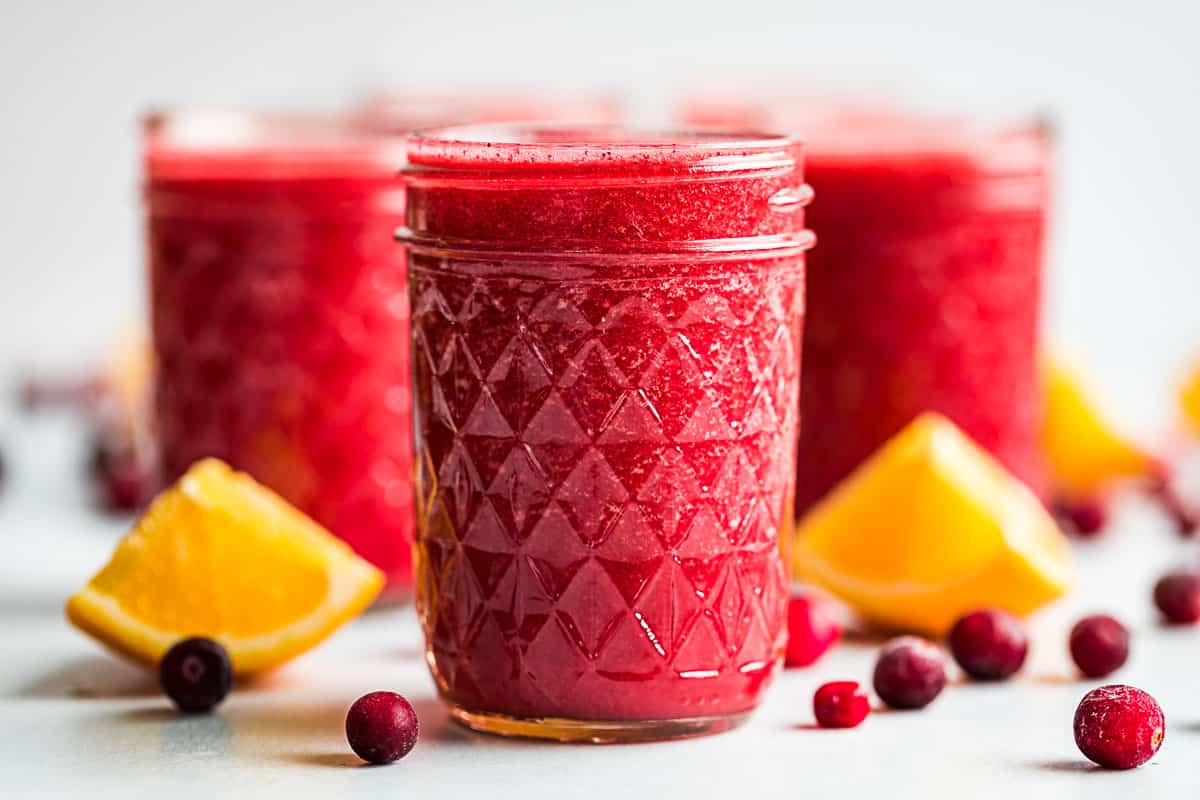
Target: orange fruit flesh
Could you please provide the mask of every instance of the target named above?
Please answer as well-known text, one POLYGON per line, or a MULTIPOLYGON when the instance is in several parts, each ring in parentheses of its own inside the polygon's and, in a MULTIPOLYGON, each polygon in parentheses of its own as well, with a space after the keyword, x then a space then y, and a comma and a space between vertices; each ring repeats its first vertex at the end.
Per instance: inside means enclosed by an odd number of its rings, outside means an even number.
POLYGON ((159 496, 118 547, 110 562, 66 606, 69 619, 116 651, 152 665, 174 640, 190 635, 205 635, 222 641, 230 651, 236 669, 243 673, 272 668, 315 644, 368 605, 382 587, 383 576, 325 530, 265 487, 213 459, 196 464, 178 483, 159 496))
POLYGON ((884 627, 941 635, 961 613, 982 606, 996 606, 1024 615, 1065 592, 1070 582, 1069 545, 1034 494, 944 417, 927 413, 913 422, 886 444, 799 522, 793 560, 797 577, 817 583, 840 597, 867 619, 884 627))

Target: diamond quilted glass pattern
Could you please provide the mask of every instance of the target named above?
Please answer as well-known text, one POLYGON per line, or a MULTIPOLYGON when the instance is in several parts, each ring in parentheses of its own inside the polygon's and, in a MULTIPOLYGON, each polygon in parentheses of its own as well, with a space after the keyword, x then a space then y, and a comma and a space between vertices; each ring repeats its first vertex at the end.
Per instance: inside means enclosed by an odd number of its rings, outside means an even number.
MULTIPOLYGON (((153 338, 158 364, 157 411, 164 466, 171 480, 200 458, 214 455, 251 474, 320 521, 389 575, 389 591, 406 591, 410 581, 413 507, 408 302, 403 252, 390 237, 398 217, 375 211, 378 188, 354 192, 339 183, 319 197, 359 213, 330 219, 311 219, 313 200, 287 184, 264 188, 250 182, 223 189, 220 183, 200 180, 162 189, 152 199, 148 227, 153 338), (256 205, 257 192, 275 201, 272 211, 256 205), (207 212, 220 199, 224 213, 207 212)), ((480 381, 461 361, 464 350, 449 343, 437 349, 458 391, 438 398, 458 404, 444 415, 453 422, 480 381)), ((447 451, 436 450, 436 431, 429 427, 427 440, 449 478, 455 467, 447 451)))
POLYGON ((419 608, 439 689, 460 707, 515 716, 611 720, 670 719, 741 712, 752 707, 777 665, 785 630, 786 576, 780 553, 781 525, 789 512, 793 486, 803 273, 799 257, 723 263, 675 276, 561 279, 546 265, 506 264, 497 278, 497 266, 413 252, 410 261, 419 475, 416 562, 419 608))

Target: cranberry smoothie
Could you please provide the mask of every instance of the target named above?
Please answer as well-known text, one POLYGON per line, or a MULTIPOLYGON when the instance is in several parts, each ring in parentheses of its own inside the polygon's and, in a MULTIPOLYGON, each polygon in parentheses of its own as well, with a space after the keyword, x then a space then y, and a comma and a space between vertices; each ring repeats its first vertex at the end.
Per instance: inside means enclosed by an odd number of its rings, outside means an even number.
POLYGON ((867 456, 924 410, 943 412, 1040 494, 1048 488, 1038 437, 1042 404, 1036 362, 1051 153, 1048 133, 1036 123, 1015 126, 989 125, 967 118, 918 114, 889 101, 834 100, 816 94, 779 97, 772 101, 715 93, 687 101, 681 116, 689 122, 721 126, 762 125, 800 131, 806 143, 808 179, 817 194, 809 218, 820 239, 809 260, 808 284, 809 312, 806 323, 797 511, 802 512, 822 497, 867 456))
POLYGON ((963 123, 928 127, 926 122, 891 118, 813 132, 808 174, 817 194, 809 219, 821 236, 808 270, 809 315, 806 322, 797 510, 802 512, 834 486, 867 456, 921 412, 931 410, 945 414, 1035 490, 1044 494, 1046 477, 1039 444, 1041 396, 1036 364, 1048 191, 1049 144, 1041 130, 979 131, 963 123))
POLYGON ((198 459, 214 455, 253 475, 321 522, 388 575, 390 592, 405 592, 411 581, 412 497, 409 332, 404 256, 395 246, 392 232, 402 222, 403 194, 395 175, 404 154, 391 142, 359 137, 332 120, 267 117, 213 112, 187 112, 150 119, 145 140, 146 204, 152 328, 157 365, 157 419, 165 476, 172 480, 198 459))
POLYGON ((803 252, 812 241, 804 226, 800 149, 789 139, 636 135, 617 129, 470 127, 433 132, 411 141, 406 171, 417 438, 416 599, 436 683, 460 722, 495 732, 564 739, 630 740, 721 730, 753 708, 779 665, 784 641, 788 578, 780 552, 792 519, 803 293, 803 252))

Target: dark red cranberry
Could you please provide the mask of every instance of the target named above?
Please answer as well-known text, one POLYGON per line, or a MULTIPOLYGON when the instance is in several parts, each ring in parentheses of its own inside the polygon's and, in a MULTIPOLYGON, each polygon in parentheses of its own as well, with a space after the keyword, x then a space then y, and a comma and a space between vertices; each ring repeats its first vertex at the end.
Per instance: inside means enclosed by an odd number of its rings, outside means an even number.
POLYGON ((788 609, 788 640, 785 658, 786 665, 790 667, 803 667, 813 664, 840 639, 842 631, 835 609, 830 601, 817 594, 799 594, 791 598, 788 609))
POLYGON ((106 380, 100 376, 64 377, 30 376, 22 380, 19 393, 21 409, 27 412, 36 412, 53 408, 66 408, 83 411, 93 408, 109 390, 106 380))
POLYGON ((1200 572, 1173 572, 1160 579, 1155 585, 1153 594, 1154 602, 1168 622, 1178 624, 1192 624, 1200 621, 1200 572))
POLYGON ((949 635, 949 644, 952 655, 960 666, 969 676, 978 680, 1004 680, 1016 673, 1024 663, 1028 650, 1028 639, 1022 623, 1015 617, 1007 612, 997 609, 984 609, 967 614, 956 622, 949 635))
POLYGON ((103 506, 114 511, 135 511, 146 505, 154 496, 158 488, 156 467, 152 459, 133 453, 117 453, 109 452, 99 465, 101 470, 97 478, 103 506))
POLYGON ((228 654, 223 646, 213 640, 201 637, 193 637, 178 642, 167 651, 160 664, 160 682, 163 690, 182 712, 203 712, 211 709, 221 702, 231 689, 233 682, 232 665, 228 654))
POLYGON ((1174 524, 1177 531, 1181 536, 1190 537, 1200 528, 1200 515, 1194 505, 1186 500, 1175 487, 1169 468, 1160 466, 1148 489, 1150 495, 1174 524))
POLYGON ((407 755, 413 748, 418 738, 419 726, 417 715, 411 704, 402 696, 393 692, 380 691, 367 694, 358 699, 350 708, 346 718, 346 733, 349 744, 355 753, 366 762, 379 765, 391 763, 407 755))
POLYGON ((107 472, 113 455, 106 436, 101 435, 92 435, 86 465, 87 476, 93 479, 101 480, 107 472))
POLYGON ((1165 718, 1161 708, 1152 696, 1137 688, 1125 685, 1109 685, 1094 689, 1086 694, 1079 704, 1074 717, 1074 735, 1077 746, 1086 757, 1100 766, 1111 769, 1130 769, 1144 764, 1159 750, 1165 735, 1165 718))
POLYGON ((1061 500, 1055 503, 1055 515, 1064 529, 1068 532, 1083 538, 1093 538, 1102 532, 1108 521, 1108 507, 1105 501, 1098 498, 1072 501, 1061 500))
POLYGON ((814 693, 813 704, 814 714, 818 724, 824 728, 855 728, 869 715, 870 707, 868 697, 857 682, 849 681, 837 681, 824 684, 814 693))
POLYGON ((1130 645, 1129 631, 1116 619, 1107 615, 1093 615, 1080 620, 1070 632, 1069 644, 1071 656, 1082 673, 1089 678, 1102 678, 1119 669, 1127 661, 1130 645))
POLYGON ((942 652, 934 643, 914 636, 903 636, 887 642, 881 650, 874 670, 873 683, 875 691, 883 702, 895 709, 917 709, 925 707, 938 696, 947 682, 942 652))

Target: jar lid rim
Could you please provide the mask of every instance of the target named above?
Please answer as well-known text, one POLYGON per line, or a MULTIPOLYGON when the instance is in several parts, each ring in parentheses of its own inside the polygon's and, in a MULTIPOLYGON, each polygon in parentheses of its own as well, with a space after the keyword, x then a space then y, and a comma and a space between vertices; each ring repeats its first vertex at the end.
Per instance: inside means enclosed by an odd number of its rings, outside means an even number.
POLYGON ((436 128, 413 133, 406 144, 410 172, 443 171, 599 170, 638 168, 689 171, 703 169, 738 170, 776 168, 784 164, 799 166, 803 144, 794 137, 756 131, 718 131, 698 129, 654 130, 615 125, 582 125, 527 123, 485 123, 436 128))
POLYGON ((222 107, 186 107, 151 111, 142 118, 142 148, 145 173, 150 179, 195 178, 237 178, 261 180, 275 178, 393 178, 403 162, 403 141, 399 137, 363 130, 348 116, 334 112, 245 109, 222 107))

